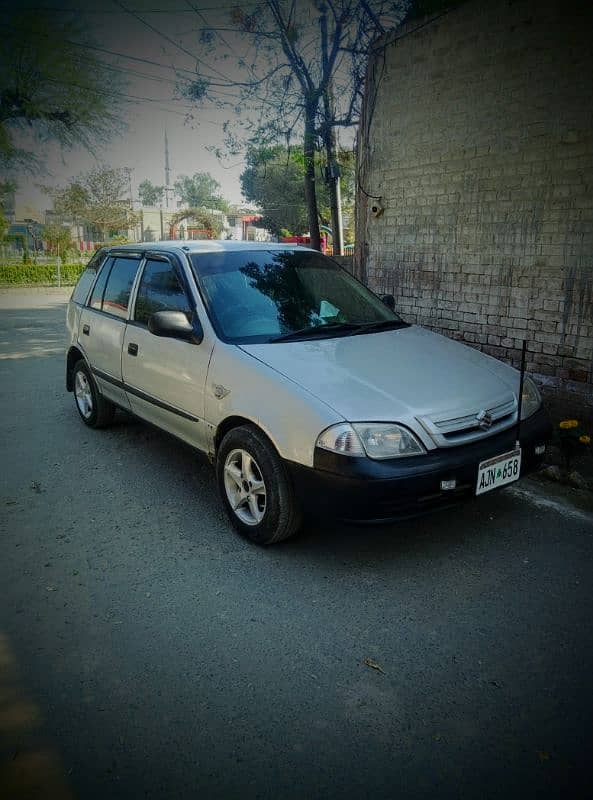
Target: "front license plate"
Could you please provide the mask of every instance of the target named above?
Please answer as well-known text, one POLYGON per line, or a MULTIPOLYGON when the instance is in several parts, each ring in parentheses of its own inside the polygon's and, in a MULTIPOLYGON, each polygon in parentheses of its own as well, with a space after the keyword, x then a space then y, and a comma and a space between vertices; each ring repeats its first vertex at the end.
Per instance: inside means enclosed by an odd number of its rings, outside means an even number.
POLYGON ((482 462, 479 464, 476 488, 476 496, 517 480, 520 476, 521 456, 521 449, 516 450, 503 454, 482 462))

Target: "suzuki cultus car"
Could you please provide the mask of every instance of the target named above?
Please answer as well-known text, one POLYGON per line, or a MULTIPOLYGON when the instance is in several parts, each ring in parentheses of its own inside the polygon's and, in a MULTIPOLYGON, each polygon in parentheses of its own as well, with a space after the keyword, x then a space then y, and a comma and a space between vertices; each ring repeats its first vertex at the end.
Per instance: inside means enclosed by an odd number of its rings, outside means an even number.
POLYGON ((83 422, 94 429, 109 425, 117 407, 155 425, 207 454, 214 463, 221 499, 237 531, 262 545, 280 541, 297 532, 304 512, 328 513, 347 520, 386 521, 413 515, 508 485, 540 463, 551 429, 534 382, 526 376, 519 404, 520 376, 515 369, 462 344, 403 321, 390 307, 332 260, 315 251, 293 245, 174 241, 107 248, 98 252, 83 273, 73 293, 68 310, 67 384, 83 422), (519 405, 521 409, 520 443, 516 442, 519 405))

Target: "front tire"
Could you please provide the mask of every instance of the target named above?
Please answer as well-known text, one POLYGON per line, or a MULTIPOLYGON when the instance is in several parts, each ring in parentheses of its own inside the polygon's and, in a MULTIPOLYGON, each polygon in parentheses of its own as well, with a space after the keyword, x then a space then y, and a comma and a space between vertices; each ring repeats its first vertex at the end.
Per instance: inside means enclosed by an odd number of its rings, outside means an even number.
POLYGON ((260 430, 254 426, 246 425, 231 430, 224 437, 218 450, 216 462, 216 469, 219 491, 226 511, 232 524, 241 535, 260 545, 268 545, 287 539, 298 531, 302 518, 293 490, 282 461, 273 447, 260 430))
POLYGON ((77 409, 82 420, 86 425, 92 428, 100 428, 108 426, 113 420, 115 413, 115 406, 103 397, 98 390, 96 383, 85 361, 81 359, 74 365, 73 376, 74 397, 77 409))

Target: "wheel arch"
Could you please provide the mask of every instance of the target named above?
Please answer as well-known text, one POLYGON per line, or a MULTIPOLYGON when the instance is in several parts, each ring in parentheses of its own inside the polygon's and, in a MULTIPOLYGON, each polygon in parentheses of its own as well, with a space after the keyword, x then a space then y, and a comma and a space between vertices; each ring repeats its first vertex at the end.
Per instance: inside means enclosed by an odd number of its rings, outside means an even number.
POLYGON ((76 346, 71 346, 68 351, 67 358, 66 383, 67 391, 72 392, 74 388, 74 381, 73 379, 74 367, 77 362, 82 359, 86 362, 86 358, 80 349, 76 346))
POLYGON ((214 437, 214 452, 216 454, 225 435, 230 431, 244 425, 249 425, 256 428, 268 441, 278 455, 281 455, 276 445, 266 430, 262 428, 260 424, 255 420, 239 415, 232 415, 222 420, 217 427, 214 437))

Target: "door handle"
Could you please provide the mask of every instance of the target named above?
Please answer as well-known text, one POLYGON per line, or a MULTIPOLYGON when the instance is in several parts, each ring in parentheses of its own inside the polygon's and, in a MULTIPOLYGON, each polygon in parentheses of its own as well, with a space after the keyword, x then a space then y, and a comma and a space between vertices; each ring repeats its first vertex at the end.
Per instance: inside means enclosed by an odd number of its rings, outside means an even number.
POLYGON ((138 345, 134 343, 129 343, 127 353, 133 356, 137 356, 138 352, 138 345))
POLYGON ((89 335, 90 333, 90 325, 84 323, 82 331, 84 335, 89 335))

